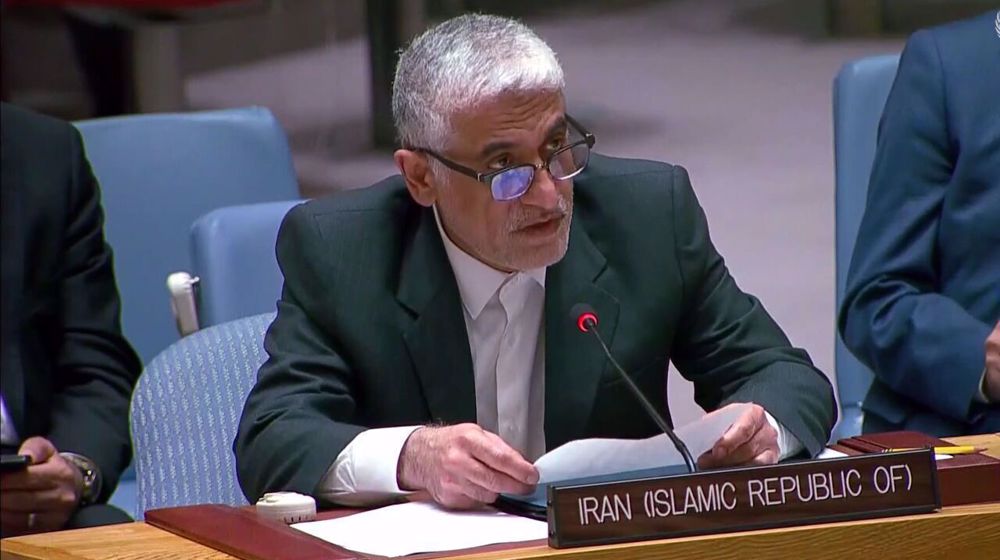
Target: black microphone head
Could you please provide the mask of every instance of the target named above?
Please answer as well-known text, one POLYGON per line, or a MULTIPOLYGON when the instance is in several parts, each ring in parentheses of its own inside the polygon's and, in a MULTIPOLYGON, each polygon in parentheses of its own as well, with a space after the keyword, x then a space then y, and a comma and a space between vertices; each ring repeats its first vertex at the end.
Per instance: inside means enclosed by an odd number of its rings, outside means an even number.
POLYGON ((576 327, 583 332, 589 332, 590 328, 596 327, 598 323, 598 318, 594 309, 589 304, 583 303, 577 303, 571 307, 570 313, 571 319, 576 327))

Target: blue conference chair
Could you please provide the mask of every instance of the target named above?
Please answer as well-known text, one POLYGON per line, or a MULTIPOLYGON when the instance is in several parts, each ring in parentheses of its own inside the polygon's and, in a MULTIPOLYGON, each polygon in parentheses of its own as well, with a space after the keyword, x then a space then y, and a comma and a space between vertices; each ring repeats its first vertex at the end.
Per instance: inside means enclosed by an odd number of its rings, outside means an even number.
POLYGON ((267 108, 249 108, 181 114, 150 114, 78 122, 89 160, 102 188, 102 201, 106 215, 106 236, 115 253, 115 271, 123 304, 122 319, 124 333, 135 347, 144 363, 178 338, 165 284, 168 273, 190 270, 187 235, 193 221, 213 209, 230 205, 293 199, 299 195, 285 134, 267 108))
MULTIPOLYGON (((267 108, 248 108, 180 114, 139 115, 77 122, 88 157, 102 188, 102 203, 106 213, 105 235, 115 254, 115 273, 122 299, 122 322, 124 332, 145 363, 178 338, 164 281, 171 272, 190 270, 187 235, 191 223, 198 217, 215 208, 237 204, 292 199, 299 195, 285 134, 267 108)), ((134 509, 136 483, 132 468, 125 472, 110 502, 128 511, 134 509)))
MULTIPOLYGON (((836 77, 833 87, 833 107, 836 189, 835 212, 836 246, 836 302, 838 311, 843 300, 847 275, 860 223, 865 209, 869 180, 875 152, 878 124, 896 73, 899 55, 883 55, 856 60, 845 64, 836 77)), ((850 353, 837 332, 835 343, 835 364, 841 412, 841 419, 834 431, 833 440, 859 434, 862 427, 862 402, 872 381, 872 372, 850 353)))
POLYGON ((286 201, 227 207, 215 210, 198 219, 191 228, 191 251, 194 271, 200 279, 198 291, 198 318, 202 327, 213 325, 265 312, 274 312, 276 302, 280 296, 283 279, 275 258, 275 243, 279 227, 286 213, 302 200, 286 201))
POLYGON ((266 358, 263 343, 264 334, 275 314, 269 313, 245 318, 200 330, 178 341, 154 358, 145 369, 138 382, 131 406, 131 425, 138 482, 136 519, 141 519, 145 511, 156 508, 207 503, 242 505, 247 503, 238 483, 232 445, 244 402, 255 381, 257 370, 266 358))

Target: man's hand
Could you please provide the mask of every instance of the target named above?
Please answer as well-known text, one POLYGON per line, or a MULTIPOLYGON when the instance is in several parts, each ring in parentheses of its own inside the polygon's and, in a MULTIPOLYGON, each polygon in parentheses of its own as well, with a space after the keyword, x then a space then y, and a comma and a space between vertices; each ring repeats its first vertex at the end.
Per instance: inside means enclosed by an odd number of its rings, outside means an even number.
POLYGON ((1000 323, 999 321, 988 337, 985 344, 986 356, 986 367, 984 387, 987 398, 992 402, 1000 402, 1000 323))
MULTIPOLYGON (((745 465, 764 465, 776 463, 780 455, 777 430, 768 422, 763 407, 752 403, 749 409, 734 422, 709 451, 700 456, 697 461, 699 467, 705 469, 745 465)), ((726 408, 736 404, 729 404, 726 408)))
POLYGON ((22 471, 3 474, 0 478, 0 489, 2 496, 0 503, 0 518, 5 536, 42 532, 61 529, 76 509, 79 503, 82 490, 82 476, 78 468, 61 457, 51 442, 41 437, 33 437, 23 442, 18 453, 32 457, 32 464, 22 471))
POLYGON ((407 490, 426 490, 437 503, 446 507, 460 509, 470 508, 494 502, 499 493, 521 494, 531 492, 538 479, 537 469, 497 435, 486 431, 475 424, 461 424, 456 426, 419 428, 411 434, 401 451, 397 471, 399 486, 407 490))

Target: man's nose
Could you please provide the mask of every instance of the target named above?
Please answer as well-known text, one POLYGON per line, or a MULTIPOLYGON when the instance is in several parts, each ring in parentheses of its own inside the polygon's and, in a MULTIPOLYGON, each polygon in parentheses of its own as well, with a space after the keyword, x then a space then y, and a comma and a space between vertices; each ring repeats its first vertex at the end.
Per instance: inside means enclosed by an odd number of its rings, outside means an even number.
POLYGON ((550 172, 546 168, 536 170, 534 174, 532 182, 527 191, 520 199, 522 203, 549 211, 556 210, 559 206, 560 196, 557 185, 550 172))

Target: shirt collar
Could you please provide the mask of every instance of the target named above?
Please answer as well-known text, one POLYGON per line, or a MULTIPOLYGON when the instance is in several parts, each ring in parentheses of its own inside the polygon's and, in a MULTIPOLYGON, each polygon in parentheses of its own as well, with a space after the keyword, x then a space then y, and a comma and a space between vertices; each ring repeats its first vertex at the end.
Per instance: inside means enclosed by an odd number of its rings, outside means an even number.
POLYGON ((518 274, 523 274, 533 279, 544 289, 545 285, 546 267, 541 267, 518 272, 506 273, 489 266, 467 253, 452 242, 444 230, 435 204, 433 208, 436 223, 450 263, 455 275, 463 305, 474 321, 489 301, 507 279, 518 274))

